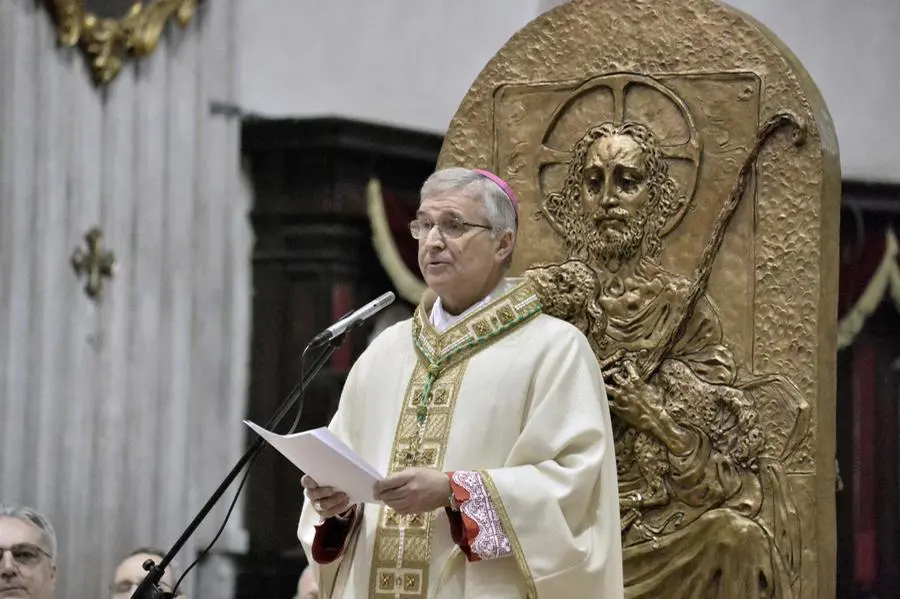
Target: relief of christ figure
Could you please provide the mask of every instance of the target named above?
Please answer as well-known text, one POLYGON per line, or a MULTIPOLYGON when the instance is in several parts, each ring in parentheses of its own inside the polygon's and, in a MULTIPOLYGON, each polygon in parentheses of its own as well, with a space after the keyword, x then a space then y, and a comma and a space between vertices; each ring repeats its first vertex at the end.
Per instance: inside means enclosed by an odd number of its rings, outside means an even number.
POLYGON ((783 377, 742 373, 729 348, 714 305, 704 290, 717 247, 709 247, 707 273, 691 278, 665 269, 660 262, 663 228, 685 206, 652 130, 642 123, 627 121, 591 126, 575 144, 562 188, 545 196, 538 212, 562 239, 569 260, 559 264, 537 266, 525 272, 545 291, 542 299, 548 312, 575 323, 588 337, 603 369, 615 429, 627 597, 637 598, 718 596, 731 598, 790 597, 800 569, 800 529, 782 463, 806 433, 807 409, 795 386, 783 377), (775 402, 790 422, 788 433, 767 433, 760 422, 761 405, 775 402))

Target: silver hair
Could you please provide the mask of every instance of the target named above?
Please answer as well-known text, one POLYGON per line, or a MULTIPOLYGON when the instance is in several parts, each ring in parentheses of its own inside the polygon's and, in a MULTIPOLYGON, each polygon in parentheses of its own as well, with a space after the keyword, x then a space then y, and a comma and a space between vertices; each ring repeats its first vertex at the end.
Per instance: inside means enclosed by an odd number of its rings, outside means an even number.
POLYGON ((50 553, 52 563, 56 563, 58 547, 56 533, 49 519, 33 508, 0 504, 0 518, 14 518, 33 525, 40 529, 45 547, 50 553))
POLYGON ((503 232, 509 230, 515 235, 517 231, 516 214, 511 200, 497 184, 475 171, 470 169, 458 167, 451 167, 434 172, 424 183, 421 189, 421 200, 454 191, 463 191, 482 201, 486 218, 495 231, 503 232))

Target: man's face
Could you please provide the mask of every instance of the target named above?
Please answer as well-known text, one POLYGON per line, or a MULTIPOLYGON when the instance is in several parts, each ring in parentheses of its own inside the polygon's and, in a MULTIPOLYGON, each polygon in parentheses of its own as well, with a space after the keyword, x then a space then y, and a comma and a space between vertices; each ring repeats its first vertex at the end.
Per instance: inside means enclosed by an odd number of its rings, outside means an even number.
POLYGON ((418 221, 434 225, 424 238, 418 240, 418 260, 420 269, 427 284, 442 297, 467 297, 489 286, 489 281, 502 271, 502 264, 512 250, 512 235, 507 233, 494 237, 488 228, 471 227, 460 223, 470 223, 483 226, 489 226, 481 201, 462 192, 450 192, 445 194, 426 198, 421 202, 417 216, 418 221), (450 225, 449 229, 462 227, 462 233, 455 239, 438 231, 442 225, 450 225))
POLYGON ((628 259, 639 249, 644 236, 644 227, 649 209, 650 194, 644 152, 635 140, 627 135, 612 135, 596 140, 589 149, 586 158, 581 193, 583 211, 592 226, 588 226, 588 244, 592 254, 602 259, 616 258, 628 259))
MULTIPOLYGON (((148 558, 159 564, 162 557, 150 554, 141 553, 124 559, 116 569, 110 591, 110 596, 114 599, 126 599, 130 598, 138 586, 143 580, 148 572, 143 568, 143 564, 148 558)), ((160 588, 165 592, 171 592, 175 582, 172 575, 171 569, 167 568, 160 582, 160 588)))
POLYGON ((44 544, 42 531, 32 523, 15 518, 1 517, 0 522, 0 548, 3 552, 0 558, 0 599, 49 599, 53 597, 57 576, 56 566, 48 555, 51 549, 44 544))

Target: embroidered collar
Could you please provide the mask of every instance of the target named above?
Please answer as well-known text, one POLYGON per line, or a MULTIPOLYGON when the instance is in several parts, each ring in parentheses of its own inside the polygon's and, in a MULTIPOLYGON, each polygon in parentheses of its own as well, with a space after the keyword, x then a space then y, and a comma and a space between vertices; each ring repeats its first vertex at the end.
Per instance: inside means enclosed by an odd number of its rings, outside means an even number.
POLYGON ((463 314, 459 320, 442 332, 438 332, 432 324, 429 315, 433 302, 426 299, 418 306, 414 315, 412 328, 413 340, 421 357, 432 369, 445 367, 451 359, 456 360, 470 355, 482 347, 486 341, 493 341, 541 312, 541 304, 531 282, 525 279, 508 279, 499 296, 483 305, 463 314))
POLYGON ((444 308, 440 296, 436 299, 433 306, 430 311, 430 322, 437 332, 442 333, 455 324, 478 310, 482 308, 509 289, 510 285, 510 281, 504 278, 495 289, 484 298, 480 300, 458 315, 453 315, 447 312, 444 308))

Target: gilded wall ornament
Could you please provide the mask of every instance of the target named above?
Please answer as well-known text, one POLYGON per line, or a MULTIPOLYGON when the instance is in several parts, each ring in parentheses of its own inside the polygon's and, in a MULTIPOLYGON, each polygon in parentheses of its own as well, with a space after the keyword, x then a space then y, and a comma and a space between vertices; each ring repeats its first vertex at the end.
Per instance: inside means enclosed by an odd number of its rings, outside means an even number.
POLYGON ((196 11, 199 0, 48 0, 53 10, 57 25, 59 43, 69 47, 80 46, 89 62, 95 82, 99 85, 106 85, 119 74, 125 61, 129 58, 139 59, 150 55, 155 48, 170 19, 175 19, 182 27, 186 26, 196 11))

